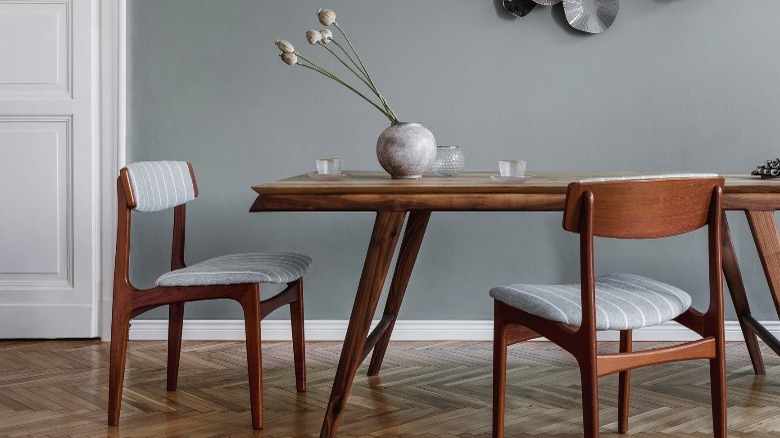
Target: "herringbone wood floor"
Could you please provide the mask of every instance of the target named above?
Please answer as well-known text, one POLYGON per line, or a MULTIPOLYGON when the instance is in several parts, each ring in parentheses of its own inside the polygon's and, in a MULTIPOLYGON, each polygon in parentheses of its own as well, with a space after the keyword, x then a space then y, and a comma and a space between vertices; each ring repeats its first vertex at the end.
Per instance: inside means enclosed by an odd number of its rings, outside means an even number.
MULTIPOLYGON (((243 342, 184 342, 178 392, 165 392, 165 342, 131 342, 120 428, 106 427, 108 344, 96 341, 0 342, 0 436, 103 437, 199 437, 214 436, 301 437, 318 436, 340 349, 341 343, 311 343, 307 346, 308 394, 295 393, 291 346, 287 343, 264 343, 265 431, 251 431, 243 342)), ((470 438, 491 436, 491 344, 487 342, 391 343, 380 378, 367 378, 365 364, 356 380, 340 430, 339 437, 419 437, 470 438)), ((570 356, 548 343, 536 342, 510 347, 507 422, 507 437, 581 437, 580 397, 577 368, 570 356)), ((635 371, 632 389, 631 435, 639 437, 711 437, 708 373, 705 361, 660 365, 635 371)), ((754 377, 743 344, 731 343, 728 347, 728 389, 730 437, 780 437, 780 359, 766 350, 767 376, 754 377)), ((601 380, 601 429, 604 437, 616 437, 616 376, 609 376, 601 380)), ((640 349, 658 344, 641 344, 640 349)), ((616 349, 614 343, 604 349, 616 349)))

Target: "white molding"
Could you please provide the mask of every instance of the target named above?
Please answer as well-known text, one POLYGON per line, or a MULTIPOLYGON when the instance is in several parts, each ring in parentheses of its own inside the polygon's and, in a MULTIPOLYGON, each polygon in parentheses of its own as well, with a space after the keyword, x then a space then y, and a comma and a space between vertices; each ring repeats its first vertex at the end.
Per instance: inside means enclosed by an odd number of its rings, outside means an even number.
POLYGON ((101 40, 100 110, 101 124, 100 189, 96 201, 100 206, 100 294, 99 301, 96 305, 100 314, 100 336, 107 341, 110 337, 113 282, 113 273, 116 230, 116 179, 119 169, 125 165, 126 157, 126 57, 127 44, 126 23, 127 16, 126 0, 99 0, 100 8, 101 40))
MULTIPOLYGON (((453 320, 400 320, 395 323, 392 339, 396 341, 491 341, 493 334, 493 321, 453 320)), ((183 338, 189 340, 244 340, 244 324, 242 320, 184 320, 183 338)), ((669 322, 662 325, 636 330, 633 336, 634 341, 686 341, 698 339, 696 334, 674 322, 669 322)), ((308 320, 305 324, 305 336, 307 341, 344 341, 348 321, 345 320, 308 320)), ((140 319, 131 321, 130 338, 134 340, 167 340, 167 320, 146 320, 140 319)), ((288 320, 266 320, 261 323, 263 341, 291 341, 290 324, 288 320)), ((737 321, 727 321, 725 325, 726 341, 743 341, 741 330, 737 321)), ((762 324, 774 335, 780 338, 780 321, 763 321, 762 324)), ((618 332, 604 332, 599 334, 599 340, 618 340, 618 332)))

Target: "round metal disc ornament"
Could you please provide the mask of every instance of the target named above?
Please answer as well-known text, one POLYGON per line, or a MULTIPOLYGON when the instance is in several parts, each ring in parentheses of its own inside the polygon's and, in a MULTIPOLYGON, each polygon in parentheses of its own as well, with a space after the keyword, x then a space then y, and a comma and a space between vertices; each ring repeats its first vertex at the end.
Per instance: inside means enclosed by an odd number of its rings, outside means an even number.
POLYGON ((538 4, 531 0, 503 0, 502 3, 503 6, 506 11, 511 14, 519 17, 523 17, 527 15, 538 4))
POLYGON ((615 19, 619 8, 619 0, 563 0, 563 6, 567 20, 572 27, 583 32, 594 33, 598 33, 602 32, 611 26, 615 19))

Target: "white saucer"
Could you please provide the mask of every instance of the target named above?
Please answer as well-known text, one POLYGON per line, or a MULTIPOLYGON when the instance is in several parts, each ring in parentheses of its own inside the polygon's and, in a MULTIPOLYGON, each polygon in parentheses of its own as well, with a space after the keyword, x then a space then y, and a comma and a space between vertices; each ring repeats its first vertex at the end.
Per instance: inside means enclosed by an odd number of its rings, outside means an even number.
POLYGON ((337 175, 333 174, 321 174, 317 172, 311 172, 307 175, 314 179, 324 181, 336 181, 343 180, 351 175, 347 173, 342 173, 337 175))
POLYGON ((528 176, 511 176, 491 175, 491 178, 495 181, 501 183, 522 183, 526 181, 532 177, 528 176))

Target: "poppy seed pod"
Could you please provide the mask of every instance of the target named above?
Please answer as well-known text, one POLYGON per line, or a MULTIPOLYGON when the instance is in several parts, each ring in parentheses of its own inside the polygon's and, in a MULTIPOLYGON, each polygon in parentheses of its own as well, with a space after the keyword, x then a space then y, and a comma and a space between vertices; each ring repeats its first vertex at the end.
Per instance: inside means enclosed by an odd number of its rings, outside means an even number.
POLYGON ((286 64, 291 65, 297 64, 298 60, 296 54, 292 52, 283 52, 279 54, 281 58, 286 64))
POLYGON ((323 29, 320 31, 321 39, 322 43, 325 44, 331 41, 333 34, 330 29, 323 29))
POLYGON ((318 18, 321 24, 325 26, 330 26, 331 24, 335 23, 336 19, 336 15, 334 11, 327 9, 319 9, 317 13, 318 18))
POLYGON ((287 41, 285 40, 276 40, 275 44, 276 44, 280 51, 284 53, 293 53, 295 50, 293 45, 287 41))
POLYGON ((306 33, 306 38, 310 45, 311 44, 316 44, 320 42, 322 38, 320 32, 313 30, 308 30, 306 33))

